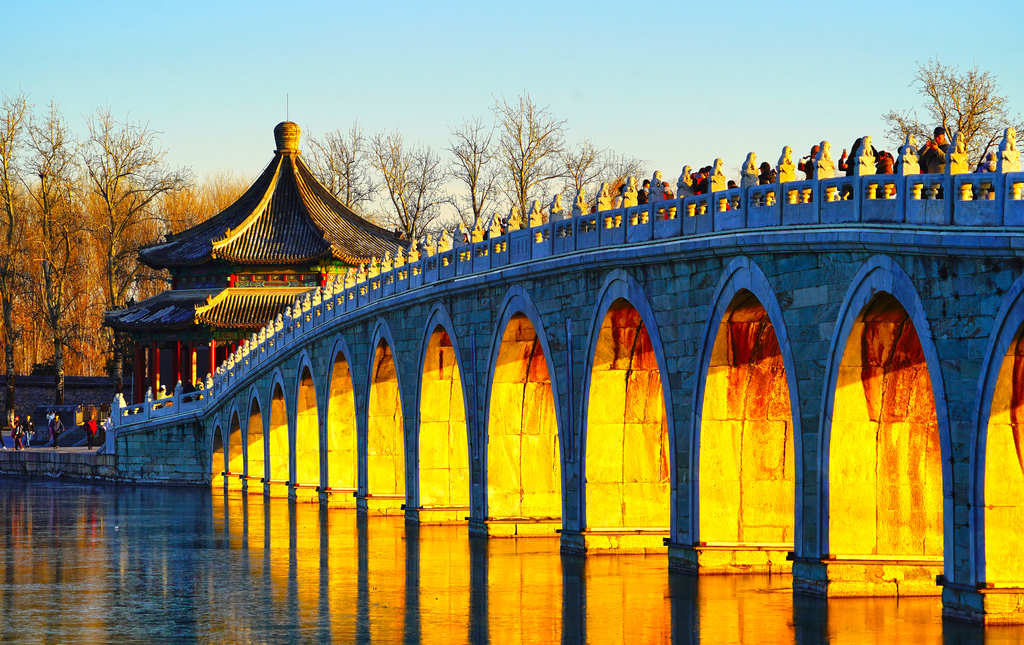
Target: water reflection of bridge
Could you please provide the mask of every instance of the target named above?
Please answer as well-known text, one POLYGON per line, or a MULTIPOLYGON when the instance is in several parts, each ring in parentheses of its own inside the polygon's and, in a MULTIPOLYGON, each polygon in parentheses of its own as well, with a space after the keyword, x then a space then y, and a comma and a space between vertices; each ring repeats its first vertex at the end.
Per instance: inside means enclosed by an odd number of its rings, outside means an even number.
POLYGON ((1024 622, 1024 562, 1017 527, 1024 525, 1024 388, 1024 277, 1019 251, 1024 220, 1024 172, 997 174, 854 177, 757 187, 556 221, 368 273, 363 282, 316 291, 230 359, 207 392, 121 409, 117 442, 118 470, 125 479, 205 483, 329 506, 356 505, 364 514, 402 514, 411 523, 465 522, 474 536, 559 535, 562 551, 668 552, 669 567, 692 572, 793 572, 797 590, 824 596, 942 594, 948 615, 988 621, 1024 622))
MULTIPOLYGON (((465 526, 405 524, 399 517, 369 516, 270 499, 214 492, 214 530, 222 545, 240 551, 259 595, 284 604, 288 627, 314 640, 329 639, 335 642, 485 643, 626 643, 827 642, 838 634, 852 642, 932 643, 963 630, 955 624, 943 626, 938 605, 921 597, 892 601, 821 599, 792 594, 789 576, 693 576, 666 571, 661 559, 640 555, 619 555, 594 559, 559 552, 557 539, 513 540, 467 539, 465 526)), ((238 633, 252 629, 225 604, 225 619, 238 633)))

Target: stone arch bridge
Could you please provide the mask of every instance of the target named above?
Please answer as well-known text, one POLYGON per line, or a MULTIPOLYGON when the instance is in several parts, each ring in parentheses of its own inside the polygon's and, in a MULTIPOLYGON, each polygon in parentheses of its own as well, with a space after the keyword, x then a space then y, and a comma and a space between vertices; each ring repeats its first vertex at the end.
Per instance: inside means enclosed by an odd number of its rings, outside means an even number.
POLYGON ((832 596, 942 594, 946 615, 990 622, 1021 622, 1024 572, 1017 530, 1024 522, 1024 347, 1021 330, 1024 319, 1024 172, 980 174, 843 177, 746 188, 569 218, 448 249, 399 266, 371 269, 359 283, 330 285, 307 296, 223 364, 205 390, 116 408, 111 444, 122 481, 212 484, 374 513, 403 513, 409 522, 465 522, 476 536, 559 535, 566 551, 668 551, 668 567, 689 572, 793 572, 796 591, 832 596))

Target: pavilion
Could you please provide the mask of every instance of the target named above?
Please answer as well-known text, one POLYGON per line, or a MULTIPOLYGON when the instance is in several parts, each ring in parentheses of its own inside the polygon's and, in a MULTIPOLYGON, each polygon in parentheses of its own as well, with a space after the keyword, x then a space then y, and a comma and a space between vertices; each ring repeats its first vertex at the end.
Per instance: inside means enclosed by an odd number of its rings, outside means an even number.
POLYGON ((188 386, 204 378, 248 337, 294 302, 296 296, 327 281, 328 277, 408 245, 396 235, 361 218, 325 189, 300 158, 298 124, 283 121, 274 128, 276 147, 272 161, 239 199, 220 213, 202 223, 139 251, 140 261, 156 269, 167 269, 171 279, 171 289, 124 309, 107 312, 104 324, 130 335, 135 344, 133 402, 141 402, 149 387, 155 395, 163 382, 170 391, 179 380, 188 386))

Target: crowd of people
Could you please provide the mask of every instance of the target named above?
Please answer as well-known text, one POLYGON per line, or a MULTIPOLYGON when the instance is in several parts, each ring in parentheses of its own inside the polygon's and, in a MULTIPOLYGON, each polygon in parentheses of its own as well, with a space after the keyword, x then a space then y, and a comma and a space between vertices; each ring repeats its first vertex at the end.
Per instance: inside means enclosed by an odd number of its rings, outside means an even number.
MULTIPOLYGON (((576 214, 590 213, 659 201, 706 194, 713 191, 738 188, 736 181, 726 181, 721 172, 721 160, 716 160, 716 166, 705 166, 691 172, 689 166, 685 167, 673 191, 668 181, 662 181, 660 171, 637 188, 635 176, 602 184, 597 197, 588 203, 582 190, 578 191, 572 211, 561 209, 561 196, 556 196, 547 214, 548 219, 567 218, 576 214)), ((843 149, 838 161, 833 165, 827 149, 823 157, 831 168, 848 176, 855 176, 857 167, 871 164, 873 174, 882 175, 894 174, 897 170, 897 156, 888 151, 875 149, 869 136, 856 139, 849 149, 843 149)), ((918 156, 919 172, 923 174, 941 174, 945 172, 946 158, 950 145, 946 130, 941 126, 934 129, 933 136, 918 149, 909 148, 908 152, 918 156)), ((765 160, 756 167, 751 153, 744 177, 752 177, 756 173, 758 185, 769 185, 778 183, 780 170, 765 160)), ((804 180, 813 180, 818 167, 821 144, 814 144, 809 153, 788 167, 804 173, 804 180)), ((484 228, 482 238, 509 232, 510 218, 517 218, 518 210, 513 208, 509 215, 495 213, 490 225, 484 228)), ((974 173, 988 173, 996 171, 998 155, 989 150, 975 168, 974 173)), ((465 244, 472 241, 471 231, 463 225, 460 237, 465 244)), ((783 151, 787 159, 790 152, 788 147, 783 151)))
MULTIPOLYGON (((25 450, 30 448, 35 429, 30 415, 21 416, 12 412, 8 414, 7 432, 13 443, 12 450, 25 450)), ((58 448, 58 440, 66 431, 64 424, 55 410, 49 410, 47 414, 47 431, 50 441, 41 447, 58 448)), ((101 426, 97 423, 95 412, 91 412, 89 417, 83 424, 88 449, 93 450, 101 426)), ((108 430, 111 424, 109 417, 103 425, 103 430, 108 430)), ((0 441, 1 449, 8 450, 6 442, 0 441)))

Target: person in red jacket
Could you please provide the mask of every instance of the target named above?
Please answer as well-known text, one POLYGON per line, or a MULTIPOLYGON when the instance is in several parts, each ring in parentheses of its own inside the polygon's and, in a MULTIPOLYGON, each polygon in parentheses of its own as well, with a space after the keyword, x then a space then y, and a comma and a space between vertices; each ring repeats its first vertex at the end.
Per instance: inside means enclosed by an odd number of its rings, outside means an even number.
POLYGON ((88 449, 92 450, 94 440, 98 430, 97 427, 97 423, 95 417, 95 413, 91 413, 89 419, 84 423, 88 449))

